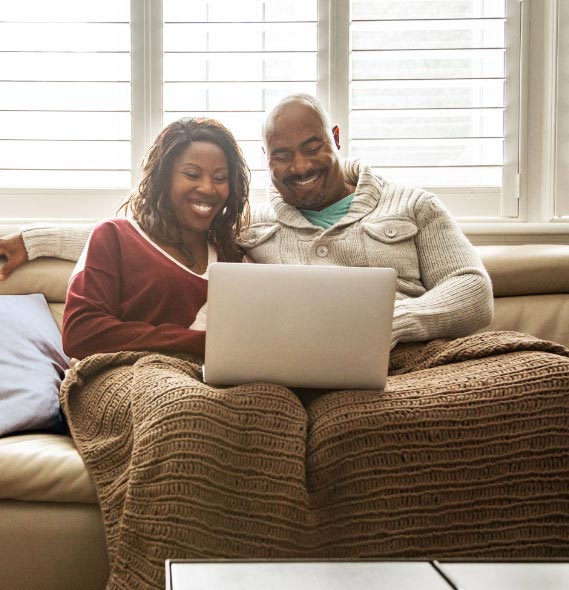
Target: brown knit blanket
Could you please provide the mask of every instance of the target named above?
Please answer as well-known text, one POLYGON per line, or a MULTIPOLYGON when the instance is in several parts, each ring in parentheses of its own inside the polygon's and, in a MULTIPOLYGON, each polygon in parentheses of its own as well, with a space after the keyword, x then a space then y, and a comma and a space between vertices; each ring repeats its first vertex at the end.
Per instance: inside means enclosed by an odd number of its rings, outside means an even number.
POLYGON ((62 402, 77 446, 96 485, 105 524, 111 572, 108 588, 164 588, 164 561, 168 558, 328 558, 569 559, 569 352, 561 346, 515 333, 495 332, 460 339, 399 346, 392 354, 386 391, 294 391, 268 382, 216 389, 201 383, 199 365, 186 358, 135 352, 95 355, 79 363, 63 384, 62 402))

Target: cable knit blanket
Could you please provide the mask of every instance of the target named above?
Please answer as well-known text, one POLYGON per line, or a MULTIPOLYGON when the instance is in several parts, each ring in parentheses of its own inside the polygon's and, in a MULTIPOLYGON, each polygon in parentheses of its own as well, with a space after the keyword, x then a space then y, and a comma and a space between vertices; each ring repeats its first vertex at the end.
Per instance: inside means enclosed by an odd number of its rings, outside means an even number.
POLYGON ((188 358, 133 352, 94 355, 79 363, 63 384, 61 398, 73 437, 96 485, 105 524, 111 572, 108 588, 164 588, 164 561, 168 558, 330 558, 569 559, 569 351, 561 346, 515 333, 495 332, 448 341, 401 345, 392 354, 386 391, 295 391, 268 382, 216 389, 200 382, 200 366, 188 358))

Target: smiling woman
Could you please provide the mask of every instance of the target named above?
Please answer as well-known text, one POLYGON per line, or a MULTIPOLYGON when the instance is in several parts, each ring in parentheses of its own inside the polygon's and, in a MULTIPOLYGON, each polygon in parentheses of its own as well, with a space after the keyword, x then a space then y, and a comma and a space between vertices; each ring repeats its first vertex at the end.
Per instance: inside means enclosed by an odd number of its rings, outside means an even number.
POLYGON ((190 353, 199 358, 204 357, 207 275, 209 265, 217 260, 240 262, 242 254, 235 241, 248 217, 248 201, 249 171, 233 135, 217 121, 205 118, 195 119, 187 118, 172 123, 162 131, 149 151, 143 165, 143 177, 138 187, 123 205, 132 215, 131 219, 110 219, 96 225, 69 285, 63 321, 63 346, 70 356, 82 358, 95 353, 129 350, 147 350, 190 353))

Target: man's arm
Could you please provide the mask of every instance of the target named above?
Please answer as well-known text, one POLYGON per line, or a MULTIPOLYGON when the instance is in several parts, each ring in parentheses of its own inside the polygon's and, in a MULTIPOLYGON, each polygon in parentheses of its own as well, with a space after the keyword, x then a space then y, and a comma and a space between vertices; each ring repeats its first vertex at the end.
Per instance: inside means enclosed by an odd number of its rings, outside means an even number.
POLYGON ((29 259, 34 259, 40 257, 54 257, 74 261, 78 260, 87 242, 94 225, 90 224, 35 224, 22 227, 21 233, 29 259))
POLYGON ((493 310, 493 300, 491 283, 478 255, 455 221, 436 197, 425 193, 418 206, 416 219, 419 231, 415 238, 422 282, 428 292, 417 298, 408 298, 396 301, 393 325, 392 346, 401 341, 418 341, 439 338, 455 338, 468 335, 485 326, 491 321, 493 310))
POLYGON ((65 225, 55 224, 37 224, 23 227, 21 233, 0 237, 0 257, 4 257, 8 260, 0 270, 0 281, 4 280, 17 268, 29 260, 40 257, 54 257, 74 261, 78 260, 87 242, 89 236, 93 228, 93 224, 69 224, 65 225))

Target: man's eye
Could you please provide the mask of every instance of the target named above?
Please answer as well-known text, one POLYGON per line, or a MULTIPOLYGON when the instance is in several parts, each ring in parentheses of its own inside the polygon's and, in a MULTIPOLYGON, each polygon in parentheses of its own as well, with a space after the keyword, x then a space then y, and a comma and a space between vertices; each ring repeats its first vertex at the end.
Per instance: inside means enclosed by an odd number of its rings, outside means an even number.
POLYGON ((316 146, 311 146, 308 151, 310 152, 308 153, 314 153, 318 151, 319 151, 322 146, 322 144, 320 144, 316 146))

